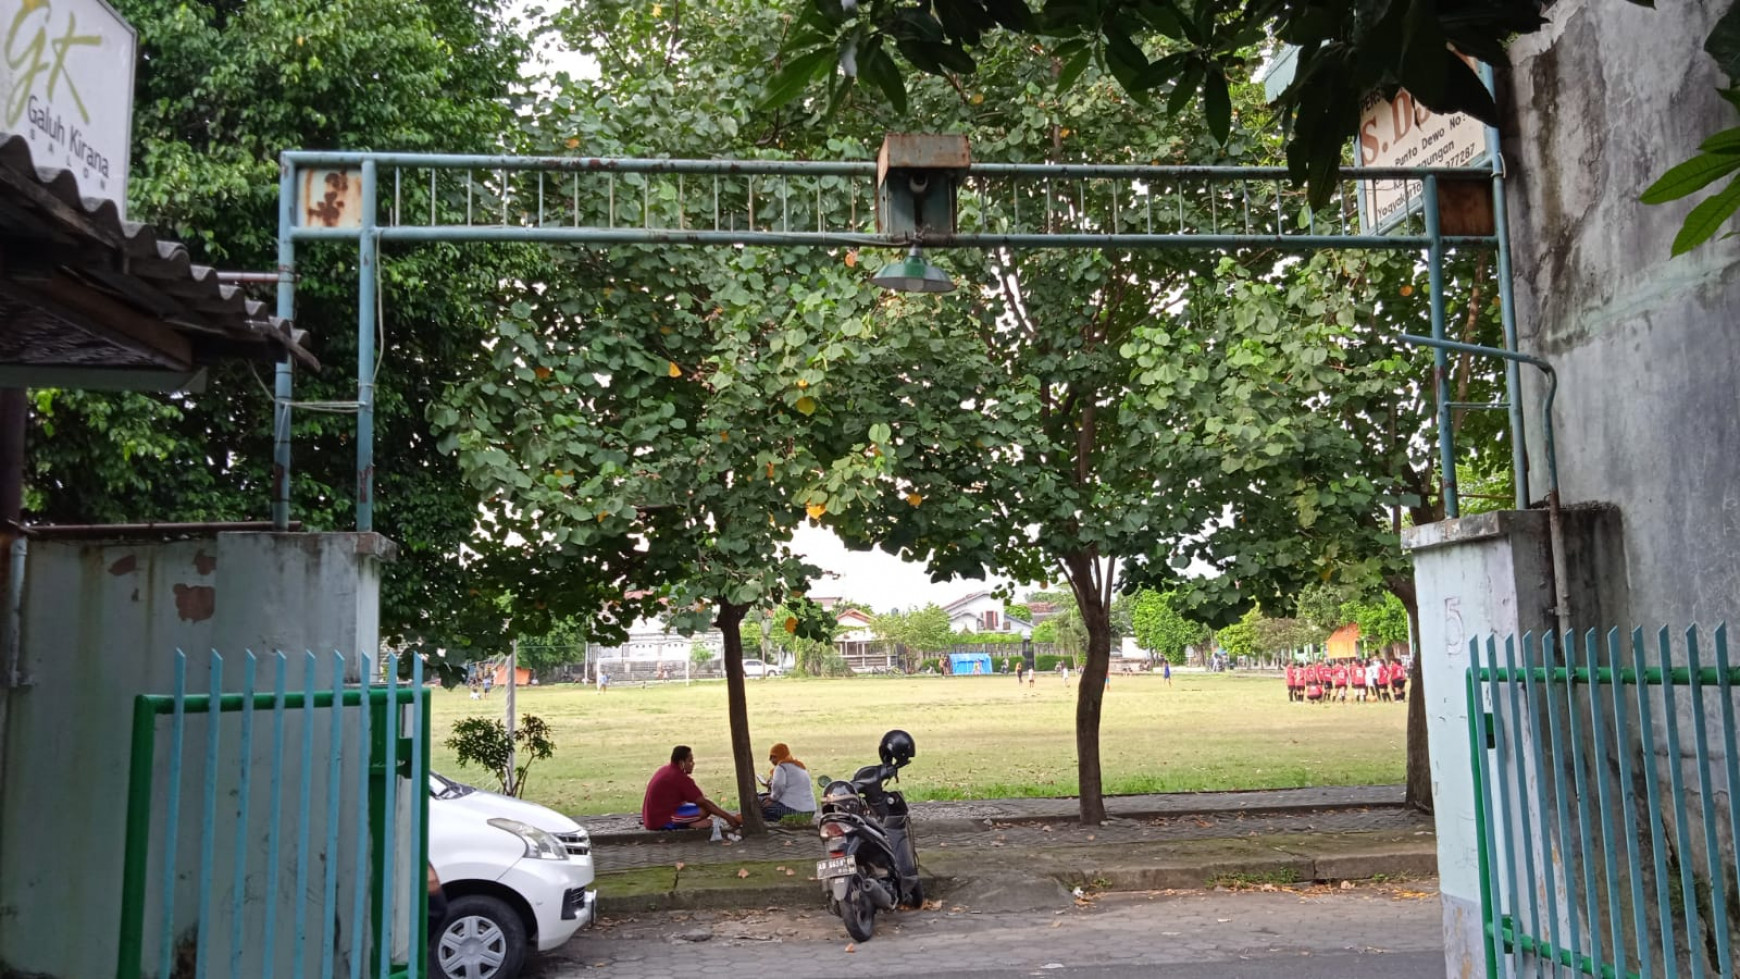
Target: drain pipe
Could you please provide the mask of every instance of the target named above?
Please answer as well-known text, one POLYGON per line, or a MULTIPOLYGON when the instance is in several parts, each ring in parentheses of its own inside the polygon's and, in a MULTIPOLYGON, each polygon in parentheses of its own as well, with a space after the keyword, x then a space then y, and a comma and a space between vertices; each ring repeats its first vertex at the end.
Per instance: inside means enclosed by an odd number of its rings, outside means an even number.
POLYGON ((1547 360, 1514 351, 1442 339, 1403 334, 1399 337, 1404 343, 1503 359, 1508 361, 1532 365, 1544 373, 1547 383, 1547 391, 1543 406, 1543 436, 1548 479, 1547 503, 1549 518, 1549 539, 1555 588, 1555 607, 1553 611, 1561 638, 1570 635, 1571 626, 1567 557, 1564 537, 1552 411, 1558 384, 1555 370, 1547 360))

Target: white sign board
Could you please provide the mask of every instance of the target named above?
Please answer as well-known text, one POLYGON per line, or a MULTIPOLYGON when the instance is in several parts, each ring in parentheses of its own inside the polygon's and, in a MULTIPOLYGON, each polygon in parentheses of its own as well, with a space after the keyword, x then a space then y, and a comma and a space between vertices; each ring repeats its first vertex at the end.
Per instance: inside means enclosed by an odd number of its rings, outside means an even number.
POLYGON ((101 0, 0 0, 0 130, 28 138, 36 166, 68 169, 76 176, 82 196, 112 200, 124 216, 129 169, 136 39, 134 28, 101 0))
MULTIPOLYGON (((1488 160, 1486 127, 1480 121, 1463 114, 1437 115, 1402 90, 1392 99, 1368 98, 1363 108, 1357 144, 1358 164, 1363 167, 1456 167, 1480 165, 1488 160)), ((1362 181, 1361 210, 1366 232, 1381 233, 1403 220, 1410 209, 1421 206, 1422 187, 1419 181, 1362 181)))

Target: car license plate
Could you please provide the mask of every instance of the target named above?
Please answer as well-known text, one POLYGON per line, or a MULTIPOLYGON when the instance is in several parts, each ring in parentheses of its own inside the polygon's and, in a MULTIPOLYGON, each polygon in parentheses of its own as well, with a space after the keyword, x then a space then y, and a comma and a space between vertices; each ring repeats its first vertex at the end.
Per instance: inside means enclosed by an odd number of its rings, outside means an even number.
POLYGON ((817 861, 817 879, 824 881, 835 878, 854 875, 856 871, 855 857, 851 855, 828 858, 817 861))

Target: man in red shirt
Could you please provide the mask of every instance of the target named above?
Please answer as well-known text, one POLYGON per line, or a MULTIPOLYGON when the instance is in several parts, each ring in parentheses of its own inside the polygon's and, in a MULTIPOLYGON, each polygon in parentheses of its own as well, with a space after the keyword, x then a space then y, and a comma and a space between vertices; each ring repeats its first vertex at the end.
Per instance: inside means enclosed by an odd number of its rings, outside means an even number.
POLYGON ((691 748, 680 744, 673 749, 670 764, 657 770, 648 784, 643 801, 643 826, 650 830, 672 830, 692 828, 710 828, 712 814, 734 828, 742 825, 739 817, 726 811, 705 797, 691 776, 695 764, 691 748))

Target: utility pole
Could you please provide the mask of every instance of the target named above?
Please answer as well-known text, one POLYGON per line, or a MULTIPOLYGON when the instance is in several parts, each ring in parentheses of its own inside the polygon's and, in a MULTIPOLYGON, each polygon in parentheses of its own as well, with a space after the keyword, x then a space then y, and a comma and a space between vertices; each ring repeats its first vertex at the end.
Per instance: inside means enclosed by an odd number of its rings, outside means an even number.
POLYGON ((516 756, 515 747, 515 738, 516 710, 515 699, 517 682, 517 662, 518 638, 512 641, 508 660, 505 728, 507 736, 507 768, 504 781, 508 796, 516 796, 515 773, 516 756))

